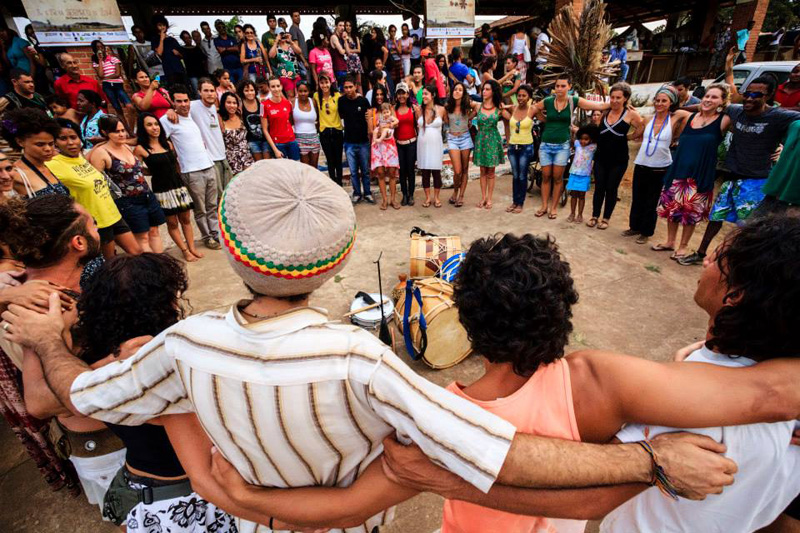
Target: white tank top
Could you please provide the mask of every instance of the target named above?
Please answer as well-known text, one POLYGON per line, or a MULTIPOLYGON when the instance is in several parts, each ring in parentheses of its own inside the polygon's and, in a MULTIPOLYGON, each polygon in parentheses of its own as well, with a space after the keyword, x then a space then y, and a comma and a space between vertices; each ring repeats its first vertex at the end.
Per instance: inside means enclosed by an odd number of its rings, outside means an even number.
POLYGON ((524 54, 525 44, 526 46, 526 38, 520 38, 515 35, 514 36, 510 53, 512 53, 516 55, 520 54, 524 54))
POLYGON ((299 101, 296 100, 293 109, 294 129, 295 133, 308 134, 317 133, 316 122, 317 118, 318 117, 312 101, 310 111, 302 111, 299 106, 299 101))
POLYGON ((644 131, 642 143, 635 160, 635 164, 652 168, 664 168, 670 166, 672 162, 672 155, 670 150, 670 146, 672 138, 672 131, 671 116, 668 116, 664 123, 659 129, 661 131, 653 131, 653 127, 655 120, 655 116, 649 121, 644 131))

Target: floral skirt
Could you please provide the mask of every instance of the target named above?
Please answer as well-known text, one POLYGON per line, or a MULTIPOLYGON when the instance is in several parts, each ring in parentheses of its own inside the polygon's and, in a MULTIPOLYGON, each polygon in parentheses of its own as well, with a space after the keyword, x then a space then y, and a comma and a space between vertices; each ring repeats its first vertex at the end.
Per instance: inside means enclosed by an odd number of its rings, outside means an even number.
POLYGON ((394 137, 371 145, 371 164, 370 168, 373 170, 380 167, 393 168, 399 168, 399 159, 397 146, 394 137))
POLYGON ((363 68, 361 60, 358 54, 349 54, 346 59, 347 71, 350 74, 358 74, 363 72, 363 68))
POLYGON ((486 167, 494 167, 505 162, 502 139, 496 126, 487 128, 479 129, 475 139, 475 144, 473 161, 475 166, 486 167))
POLYGON ((187 496, 154 502, 149 504, 139 503, 129 513, 125 522, 128 533, 203 533, 209 532, 220 533, 237 533, 235 518, 193 493, 187 496))
POLYGON ((709 214, 713 191, 698 192, 696 181, 692 178, 685 178, 681 179, 674 179, 670 187, 663 190, 657 211, 659 216, 682 225, 695 225, 707 218, 709 214))

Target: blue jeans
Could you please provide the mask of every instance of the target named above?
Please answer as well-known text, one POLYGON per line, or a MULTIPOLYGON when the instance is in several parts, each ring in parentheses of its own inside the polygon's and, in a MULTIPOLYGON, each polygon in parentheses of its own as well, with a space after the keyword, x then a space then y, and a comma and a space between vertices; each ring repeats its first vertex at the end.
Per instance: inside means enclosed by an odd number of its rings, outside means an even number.
POLYGON ((622 63, 618 66, 620 67, 619 76, 619 81, 626 81, 629 70, 629 65, 626 63, 622 63))
POLYGON ((300 159, 300 151, 298 143, 296 141, 292 141, 287 143, 275 143, 276 146, 285 158, 297 161, 301 160, 300 159))
POLYGON ((122 110, 123 106, 131 103, 131 100, 125 91, 122 83, 117 83, 107 82, 103 81, 102 86, 103 90, 113 108, 118 111, 122 110))
POLYGON ((507 152, 513 176, 512 189, 513 204, 520 206, 524 205, 526 196, 528 175, 529 164, 533 156, 533 144, 519 145, 509 144, 507 152))
POLYGON ((344 147, 347 160, 351 175, 351 181, 354 196, 362 196, 362 184, 363 186, 363 195, 367 196, 371 195, 369 170, 370 166, 370 143, 348 143, 344 142, 344 147), (358 173, 360 167, 361 173, 361 180, 358 173))

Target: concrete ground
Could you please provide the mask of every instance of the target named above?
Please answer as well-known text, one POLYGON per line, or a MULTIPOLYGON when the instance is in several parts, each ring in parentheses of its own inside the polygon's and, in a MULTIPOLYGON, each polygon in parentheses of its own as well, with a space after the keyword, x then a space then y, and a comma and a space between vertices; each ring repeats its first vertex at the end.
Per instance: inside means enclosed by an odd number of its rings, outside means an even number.
MULTIPOLYGON (((475 209, 481 194, 477 180, 469 184, 464 208, 457 209, 446 203, 450 190, 442 191, 444 208, 422 208, 423 192, 417 190, 415 207, 384 211, 364 203, 356 207, 359 225, 358 241, 353 256, 341 274, 314 294, 311 303, 329 309, 332 320, 347 312, 357 290, 377 292, 378 282, 374 261, 382 251, 383 289, 387 291, 397 282, 397 274, 408 271, 409 250, 408 231, 415 225, 434 233, 460 235, 464 245, 479 237, 500 232, 553 234, 570 265, 580 294, 580 303, 575 307, 574 328, 568 351, 586 348, 605 348, 656 360, 667 360, 676 349, 703 338, 707 316, 694 305, 692 298, 700 267, 682 267, 670 260, 667 253, 652 252, 648 245, 637 245, 632 239, 619 236, 626 229, 630 200, 630 171, 620 190, 621 201, 606 232, 566 222, 569 207, 560 209, 558 220, 533 217, 539 202, 538 192, 528 199, 523 214, 513 215, 504 212, 511 199, 511 178, 509 174, 498 176, 493 211, 475 209)), ((116 530, 100 521, 98 509, 62 493, 51 493, 40 477, 37 470, 5 424, 0 424, 0 493, 4 504, 0 508, 0 531, 22 533, 67 531, 78 533, 104 533, 116 530)), ((188 296, 194 312, 223 308, 248 294, 232 272, 222 252, 206 251, 205 259, 187 266, 191 282, 188 296)), ((389 533, 428 533, 440 527, 442 500, 437 496, 423 494, 399 506, 394 523, 383 530, 389 533)), ((414 370, 443 386, 454 380, 468 382, 481 375, 481 360, 473 355, 452 369, 434 371, 422 363, 408 362, 414 370)), ((664 236, 666 224, 659 222, 656 239, 664 236)), ((697 244, 704 229, 701 225, 692 243, 697 244)), ((586 531, 597 531, 592 523, 586 531)), ((407 359, 404 348, 398 352, 407 359)), ((591 214, 588 204, 585 219, 591 214)))

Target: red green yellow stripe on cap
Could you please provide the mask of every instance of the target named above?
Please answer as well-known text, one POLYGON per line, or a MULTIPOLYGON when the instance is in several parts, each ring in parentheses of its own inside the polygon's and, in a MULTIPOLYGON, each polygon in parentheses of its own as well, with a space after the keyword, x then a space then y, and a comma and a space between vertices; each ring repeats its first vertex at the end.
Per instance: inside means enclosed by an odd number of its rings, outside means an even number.
POLYGON ((225 212, 225 194, 220 204, 219 209, 219 222, 224 244, 234 258, 239 262, 258 273, 286 279, 296 279, 313 277, 329 271, 342 263, 353 248, 356 236, 356 228, 354 224, 352 236, 342 249, 332 256, 312 263, 297 265, 286 265, 274 262, 258 256, 247 250, 228 224, 225 212))

